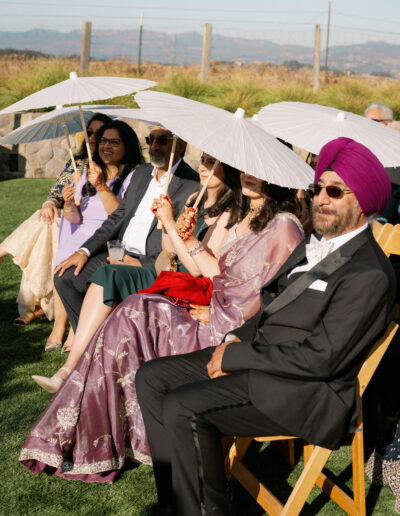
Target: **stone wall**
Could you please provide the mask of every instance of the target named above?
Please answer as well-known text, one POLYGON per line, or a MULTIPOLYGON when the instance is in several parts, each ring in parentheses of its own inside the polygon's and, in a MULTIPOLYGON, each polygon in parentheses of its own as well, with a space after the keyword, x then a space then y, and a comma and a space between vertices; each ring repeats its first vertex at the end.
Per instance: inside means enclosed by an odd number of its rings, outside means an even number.
MULTIPOLYGON (((24 177, 56 177, 63 169, 69 158, 68 146, 64 137, 51 140, 45 140, 26 144, 14 145, 0 145, 0 179, 24 177)), ((29 113, 22 114, 0 115, 0 138, 6 135, 14 129, 23 125, 41 114, 29 113)), ((140 141, 146 161, 148 161, 147 145, 144 139, 149 133, 149 127, 142 122, 124 119, 136 132, 140 141)), ((189 145, 184 159, 197 170, 201 151, 189 145)), ((83 140, 83 133, 78 133, 70 138, 74 153, 83 140)))

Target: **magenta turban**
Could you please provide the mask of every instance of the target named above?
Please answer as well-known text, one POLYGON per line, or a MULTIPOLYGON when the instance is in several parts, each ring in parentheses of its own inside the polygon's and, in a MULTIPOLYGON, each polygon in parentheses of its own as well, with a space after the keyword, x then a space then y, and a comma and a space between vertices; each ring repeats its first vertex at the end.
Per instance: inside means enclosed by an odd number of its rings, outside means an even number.
POLYGON ((365 146, 349 138, 341 137, 327 143, 321 150, 319 154, 315 175, 315 184, 323 173, 328 169, 335 171, 346 184, 354 193, 364 214, 368 215, 381 213, 389 202, 391 195, 391 183, 388 175, 384 167, 375 155, 365 146))

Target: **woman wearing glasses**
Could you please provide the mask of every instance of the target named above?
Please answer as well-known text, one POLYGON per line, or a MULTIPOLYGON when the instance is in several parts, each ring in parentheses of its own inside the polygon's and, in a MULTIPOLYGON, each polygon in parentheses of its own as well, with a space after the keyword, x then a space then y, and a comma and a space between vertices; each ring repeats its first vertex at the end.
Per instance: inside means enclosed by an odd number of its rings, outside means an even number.
MULTIPOLYGON (((23 270, 19 293, 17 298, 19 317, 13 322, 18 325, 27 325, 33 320, 44 315, 51 321, 57 313, 61 324, 54 328, 48 340, 48 349, 53 349, 61 345, 67 324, 67 317, 61 301, 57 295, 53 295, 52 271, 58 242, 62 245, 67 225, 63 225, 65 229, 60 231, 60 220, 59 209, 63 209, 64 203, 62 192, 64 186, 78 181, 87 164, 87 150, 84 141, 75 156, 78 174, 76 178, 71 159, 67 162, 64 169, 58 176, 46 199, 41 208, 14 230, 0 245, 0 262, 7 255, 11 256, 15 264, 23 270)), ((87 129, 91 151, 95 151, 97 133, 104 124, 112 121, 108 116, 98 113, 91 118, 87 125, 87 129)))
POLYGON ((68 185, 63 189, 64 207, 63 212, 64 216, 71 224, 71 234, 58 249, 55 262, 56 267, 65 259, 78 250, 83 243, 99 228, 104 221, 118 206, 130 182, 134 169, 144 161, 136 133, 129 125, 121 121, 114 121, 102 126, 98 132, 97 139, 98 144, 93 156, 93 162, 88 171, 84 173, 76 186, 68 185))

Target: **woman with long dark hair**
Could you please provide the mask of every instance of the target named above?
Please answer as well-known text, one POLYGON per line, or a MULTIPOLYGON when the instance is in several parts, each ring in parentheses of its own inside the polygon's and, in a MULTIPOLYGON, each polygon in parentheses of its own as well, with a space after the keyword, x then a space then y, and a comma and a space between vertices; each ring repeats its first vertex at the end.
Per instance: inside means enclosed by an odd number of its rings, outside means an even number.
MULTIPOLYGON (((49 407, 32 429, 20 456, 20 461, 37 474, 51 466, 57 475, 72 479, 106 482, 113 481, 127 458, 132 457, 144 462, 150 462, 149 451, 134 384, 135 372, 143 362, 166 355, 186 353, 220 343, 225 334, 240 326, 259 310, 259 288, 273 276, 304 237, 297 213, 296 191, 267 185, 263 181, 241 173, 242 193, 250 199, 241 219, 227 230, 225 241, 218 254, 218 268, 210 266, 210 256, 204 244, 193 236, 193 226, 183 236, 186 249, 201 273, 211 279, 213 291, 209 305, 203 308, 188 308, 177 303, 176 299, 157 294, 138 294, 127 297, 98 329, 75 368, 65 380, 49 407)), ((161 218, 161 209, 169 203, 165 198, 155 213, 161 218)))
POLYGON ((129 185, 134 169, 144 161, 136 133, 129 125, 121 121, 113 121, 99 128, 97 136, 97 144, 93 157, 93 162, 87 172, 85 171, 77 185, 68 185, 62 190, 65 203, 63 213, 65 217, 73 226, 70 238, 64 240, 63 244, 59 246, 56 257, 55 266, 78 250, 82 244, 99 228, 104 221, 119 205, 124 193, 129 185))

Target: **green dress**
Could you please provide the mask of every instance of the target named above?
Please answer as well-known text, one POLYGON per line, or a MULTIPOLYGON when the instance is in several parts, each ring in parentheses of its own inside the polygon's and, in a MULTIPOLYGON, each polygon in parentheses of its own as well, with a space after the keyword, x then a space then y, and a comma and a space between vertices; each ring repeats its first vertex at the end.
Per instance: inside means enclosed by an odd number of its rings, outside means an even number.
MULTIPOLYGON (((140 290, 148 288, 154 283, 157 275, 154 268, 125 265, 106 264, 97 269, 94 274, 90 277, 87 283, 94 283, 103 287, 103 302, 105 305, 112 306, 114 302, 119 303, 129 296, 136 293, 140 290)), ((204 214, 202 208, 199 212, 194 234, 199 241, 203 239, 208 229, 208 226, 204 219, 204 214)), ((188 272, 179 259, 177 259, 178 269, 179 272, 188 272)))

